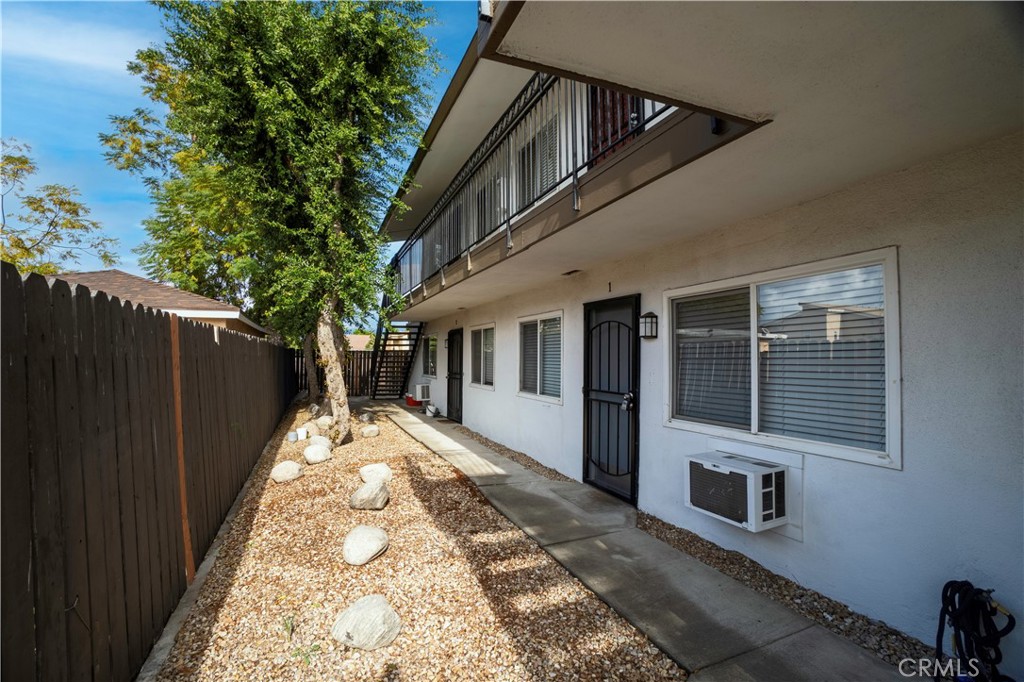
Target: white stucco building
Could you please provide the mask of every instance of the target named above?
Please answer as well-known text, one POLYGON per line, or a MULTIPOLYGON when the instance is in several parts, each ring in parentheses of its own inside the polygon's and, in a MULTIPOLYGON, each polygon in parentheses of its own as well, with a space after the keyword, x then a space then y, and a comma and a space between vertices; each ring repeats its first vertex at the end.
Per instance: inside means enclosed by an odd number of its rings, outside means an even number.
MULTIPOLYGON (((411 211, 382 225, 394 238, 408 240, 395 262, 408 306, 398 319, 423 326, 408 386, 427 384, 440 412, 573 478, 584 480, 929 643, 934 638, 940 588, 952 578, 987 587, 1018 617, 1024 615, 1024 179, 1022 15, 1017 6, 975 3, 819 4, 497 2, 458 70, 411 168, 417 187, 403 196, 411 211), (692 456, 715 451, 785 465, 786 523, 756 534, 687 506, 692 456), (657 337, 640 339, 640 314, 657 316, 657 337)), ((1004 644, 1006 673, 1024 676, 1024 634, 1020 628, 1004 644)))

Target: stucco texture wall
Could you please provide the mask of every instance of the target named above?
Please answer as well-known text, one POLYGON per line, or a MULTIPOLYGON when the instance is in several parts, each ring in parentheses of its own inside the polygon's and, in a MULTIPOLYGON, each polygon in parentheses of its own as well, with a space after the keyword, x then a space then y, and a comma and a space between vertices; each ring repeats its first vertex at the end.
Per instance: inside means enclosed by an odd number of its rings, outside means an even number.
MULTIPOLYGON (((1021 134, 1017 134, 860 184, 810 202, 710 232, 649 253, 565 278, 563 286, 517 295, 429 323, 428 332, 439 331, 438 380, 433 382, 434 402, 445 408, 447 359, 443 343, 448 328, 465 327, 467 369, 471 326, 496 322, 496 371, 494 391, 464 385, 464 424, 573 477, 582 477, 582 309, 585 302, 641 292, 641 310, 657 310, 662 322, 658 340, 641 342, 639 508, 753 558, 771 569, 926 641, 934 638, 941 586, 949 579, 966 579, 988 589, 1024 622, 1024 334, 1024 213, 1021 134), (685 456, 709 450, 709 436, 665 426, 667 347, 672 337, 662 300, 668 290, 891 246, 898 247, 901 329, 903 464, 899 470, 807 454, 803 455, 803 540, 774 532, 749 533, 684 508, 685 456), (517 395, 518 317, 551 311, 563 311, 563 397, 558 404, 517 395)), ((1004 645, 1008 674, 1024 677, 1024 630, 1021 626, 1004 645)), ((421 383, 418 361, 411 382, 421 383)))

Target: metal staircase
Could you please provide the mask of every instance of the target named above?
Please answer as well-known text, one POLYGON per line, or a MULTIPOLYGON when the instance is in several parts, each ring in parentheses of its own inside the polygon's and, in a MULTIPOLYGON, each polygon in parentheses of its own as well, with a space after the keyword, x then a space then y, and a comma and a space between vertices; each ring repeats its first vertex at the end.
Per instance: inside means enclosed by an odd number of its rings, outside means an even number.
POLYGON ((396 322, 389 329, 382 318, 379 322, 372 361, 371 398, 376 399, 403 398, 422 334, 423 324, 418 322, 410 323, 396 322))

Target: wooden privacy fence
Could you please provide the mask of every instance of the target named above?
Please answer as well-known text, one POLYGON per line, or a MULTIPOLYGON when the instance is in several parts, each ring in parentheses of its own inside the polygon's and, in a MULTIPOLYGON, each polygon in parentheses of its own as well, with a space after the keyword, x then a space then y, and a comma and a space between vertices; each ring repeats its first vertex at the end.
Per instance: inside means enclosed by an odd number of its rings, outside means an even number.
MULTIPOLYGON (((345 355, 345 366, 343 370, 343 374, 347 390, 349 396, 369 396, 371 391, 372 350, 361 350, 359 351, 348 351, 345 355)), ((299 376, 299 389, 308 389, 308 382, 305 365, 303 359, 303 351, 300 350, 296 352, 296 371, 299 376)), ((325 374, 322 367, 318 367, 318 377, 322 388, 324 384, 325 374)))
POLYGON ((0 503, 2 507, 2 645, 0 671, 4 680, 65 679, 129 680, 137 673, 236 496, 297 389, 293 352, 263 341, 123 303, 105 294, 32 275, 23 281, 13 266, 4 262, 0 276, 0 314, 2 318, 2 441, 0 453, 0 503))

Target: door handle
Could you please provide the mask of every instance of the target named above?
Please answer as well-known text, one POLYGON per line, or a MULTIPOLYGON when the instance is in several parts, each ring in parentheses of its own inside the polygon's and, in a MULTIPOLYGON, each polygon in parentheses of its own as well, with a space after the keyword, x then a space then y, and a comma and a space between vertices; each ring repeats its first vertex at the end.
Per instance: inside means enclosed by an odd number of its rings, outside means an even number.
POLYGON ((635 396, 632 392, 628 392, 623 395, 622 403, 620 407, 621 411, 630 411, 633 409, 633 405, 635 396))

